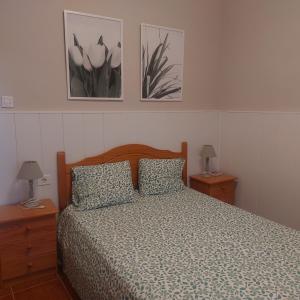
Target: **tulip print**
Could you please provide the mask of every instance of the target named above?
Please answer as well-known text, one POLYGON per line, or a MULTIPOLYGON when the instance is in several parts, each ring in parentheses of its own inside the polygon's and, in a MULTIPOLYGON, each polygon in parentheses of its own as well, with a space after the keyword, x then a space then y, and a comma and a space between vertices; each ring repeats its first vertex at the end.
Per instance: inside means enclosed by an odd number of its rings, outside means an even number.
POLYGON ((68 93, 68 99, 73 100, 122 100, 123 88, 123 51, 122 47, 123 29, 123 21, 119 19, 91 14, 76 12, 74 11, 64 10, 64 20, 65 42, 67 75, 68 93))
POLYGON ((98 43, 94 45, 90 45, 88 54, 92 65, 94 68, 98 68, 102 66, 104 63, 106 59, 106 48, 103 42, 103 38, 102 35, 99 39, 98 43))
POLYGON ((78 40, 75 34, 73 34, 74 40, 74 45, 72 45, 69 49, 70 56, 71 56, 74 63, 79 66, 83 64, 83 49, 79 44, 78 40))
POLYGON ((105 45, 105 41, 102 34, 95 42, 90 44, 87 48, 83 48, 80 43, 80 42, 75 33, 73 35, 74 39, 73 44, 68 48, 69 56, 70 92, 72 97, 85 97, 108 98, 117 98, 121 97, 121 60, 122 54, 121 43, 117 41, 116 46, 114 46, 110 49, 105 45))
POLYGON ((119 42, 116 46, 111 49, 108 54, 108 58, 112 57, 111 58, 111 67, 113 68, 117 68, 121 63, 121 43, 119 42))
POLYGON ((92 67, 89 56, 88 56, 86 52, 84 50, 83 55, 83 64, 84 68, 88 71, 92 71, 92 67))
POLYGON ((69 51, 72 58, 72 59, 77 66, 79 66, 83 64, 83 57, 78 47, 77 46, 73 46, 71 47, 70 47, 69 51))

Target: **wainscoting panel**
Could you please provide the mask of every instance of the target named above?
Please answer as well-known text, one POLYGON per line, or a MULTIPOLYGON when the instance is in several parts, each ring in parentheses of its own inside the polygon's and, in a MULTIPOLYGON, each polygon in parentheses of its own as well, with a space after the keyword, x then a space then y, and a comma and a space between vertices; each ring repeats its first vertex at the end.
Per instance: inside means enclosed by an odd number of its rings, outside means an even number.
POLYGON ((55 113, 49 114, 45 113, 40 115, 41 139, 42 147, 42 151, 43 167, 47 170, 56 171, 56 155, 57 149, 64 149, 64 138, 62 129, 63 124, 62 113, 55 113))
POLYGON ((85 156, 91 156, 96 155, 103 152, 104 151, 103 128, 103 115, 101 114, 84 114, 82 115, 83 127, 83 134, 84 148, 84 152, 85 156))
POLYGON ((85 156, 84 133, 83 122, 83 118, 82 114, 78 113, 72 114, 63 114, 63 128, 64 144, 65 148, 61 150, 65 150, 67 162, 77 161, 85 156))
POLYGON ((218 150, 218 112, 180 112, 176 113, 166 112, 134 112, 132 113, 113 113, 104 115, 104 142, 106 150, 121 144, 128 143, 140 143, 149 145, 160 148, 178 151, 182 141, 188 141, 189 145, 189 155, 188 168, 190 175, 199 172, 200 166, 200 158, 199 154, 201 146, 206 143, 215 145, 218 150))
POLYGON ((50 197, 57 203, 58 199, 57 190, 57 180, 56 151, 65 150, 68 162, 76 161, 88 156, 95 155, 116 146, 128 143, 143 143, 155 147, 174 150, 180 150, 180 143, 186 140, 189 144, 189 174, 200 172, 200 161, 199 152, 202 144, 213 144, 218 151, 219 147, 219 112, 207 111, 199 111, 195 112, 81 112, 0 112, 0 138, 1 142, 0 161, 1 165, 0 174, 0 204, 17 202, 27 197, 27 183, 16 179, 17 173, 23 161, 28 160, 37 160, 42 168, 43 173, 51 175, 51 185, 37 187, 37 197, 50 197))
MULTIPOLYGON (((24 161, 29 160, 37 160, 42 170, 45 170, 44 165, 42 149, 41 129, 40 122, 40 117, 39 113, 20 113, 14 115, 16 132, 16 138, 17 152, 16 163, 19 169, 24 161)), ((14 183, 18 188, 17 198, 11 200, 16 200, 25 199, 28 189, 28 182, 21 180, 17 181, 17 179, 14 183)), ((11 199, 6 199, 4 200, 8 201, 11 199)))
POLYGON ((242 208, 280 223, 300 230, 300 198, 299 194, 300 184, 300 161, 299 157, 300 149, 300 113, 288 113, 248 112, 222 112, 221 117, 221 156, 220 163, 221 169, 225 170, 235 175, 239 178, 239 182, 237 190, 237 205, 242 208))
POLYGON ((41 198, 45 198, 49 197, 52 199, 58 199, 58 195, 56 187, 57 185, 57 176, 56 157, 56 153, 59 149, 64 150, 64 145, 63 124, 62 113, 44 113, 40 115, 41 138, 42 146, 42 150, 43 170, 44 174, 49 174, 51 177, 51 185, 48 185, 38 188, 39 196, 41 198))
POLYGON ((160 148, 179 150, 181 141, 187 141, 189 145, 188 162, 188 173, 193 174, 200 172, 200 161, 199 152, 203 144, 214 144, 218 154, 215 164, 225 171, 237 176, 239 180, 237 188, 237 205, 244 209, 291 227, 300 229, 300 198, 299 194, 300 178, 300 156, 300 113, 234 112, 199 111, 186 112, 0 112, 0 204, 13 203, 26 198, 28 186, 26 182, 15 179, 23 160, 38 160, 44 174, 51 174, 51 185, 37 187, 38 197, 51 197, 57 204, 57 180, 56 151, 66 150, 67 162, 77 161, 87 156, 95 155, 116 146, 128 143, 141 143, 160 148))
POLYGON ((18 114, 15 114, 16 137, 17 147, 17 160, 19 167, 23 161, 28 160, 37 160, 42 168, 44 167, 42 157, 41 127, 40 124, 40 115, 37 113, 22 113, 18 114))
POLYGON ((18 171, 17 160, 16 162, 17 155, 16 150, 17 150, 15 130, 14 114, 0 114, 0 197, 1 203, 9 203, 10 199, 17 200, 22 199, 18 195, 19 187, 15 185, 15 177, 18 171))

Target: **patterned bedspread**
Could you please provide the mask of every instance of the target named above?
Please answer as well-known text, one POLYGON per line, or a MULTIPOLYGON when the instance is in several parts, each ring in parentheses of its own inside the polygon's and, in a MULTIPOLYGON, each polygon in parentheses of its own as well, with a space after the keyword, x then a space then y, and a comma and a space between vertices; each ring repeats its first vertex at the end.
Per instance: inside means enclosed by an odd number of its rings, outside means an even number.
POLYGON ((76 211, 71 205, 60 215, 58 237, 62 255, 64 270, 81 299, 255 299, 300 299, 300 233, 280 225, 218 201, 190 189, 175 193, 161 196, 136 197, 136 202, 101 209, 86 211, 76 211))

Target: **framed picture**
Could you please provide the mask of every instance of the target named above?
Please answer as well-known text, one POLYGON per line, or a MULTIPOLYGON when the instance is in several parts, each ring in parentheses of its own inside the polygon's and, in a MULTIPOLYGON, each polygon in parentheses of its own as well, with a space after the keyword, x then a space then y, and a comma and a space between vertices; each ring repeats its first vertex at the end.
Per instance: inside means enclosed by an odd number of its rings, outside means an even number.
POLYGON ((68 99, 73 100, 123 100, 123 24, 122 20, 94 15, 64 10, 65 39, 66 62, 67 76, 68 99))
POLYGON ((182 101, 183 89, 183 75, 184 53, 184 31, 172 28, 165 27, 146 24, 141 24, 141 101, 182 101))

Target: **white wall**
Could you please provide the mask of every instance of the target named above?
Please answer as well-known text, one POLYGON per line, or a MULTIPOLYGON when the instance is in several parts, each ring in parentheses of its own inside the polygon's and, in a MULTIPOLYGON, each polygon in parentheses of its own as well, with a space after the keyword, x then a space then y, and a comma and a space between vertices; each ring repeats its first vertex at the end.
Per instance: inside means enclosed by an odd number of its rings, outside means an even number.
POLYGON ((300 87, 299 83, 300 69, 300 61, 299 57, 300 49, 299 29, 300 25, 300 0, 224 0, 222 15, 223 23, 221 36, 222 36, 220 55, 220 76, 218 85, 219 97, 218 109, 258 111, 300 111, 300 87))
POLYGON ((242 208, 280 223, 300 230, 300 177, 299 173, 300 167, 300 136, 299 132, 300 124, 300 113, 274 112, 223 112, 221 115, 221 152, 220 165, 222 169, 237 176, 240 179, 237 187, 237 205, 242 208))
POLYGON ((219 113, 212 111, 195 111, 191 112, 77 112, 0 112, 0 204, 13 203, 26 198, 26 183, 15 179, 23 160, 38 160, 44 174, 50 174, 52 178, 52 184, 48 186, 38 187, 38 197, 50 197, 57 203, 56 151, 66 150, 67 162, 77 161, 87 156, 95 155, 118 145, 130 143, 141 143, 164 149, 179 151, 182 141, 187 141, 189 153, 188 169, 190 174, 198 173, 200 169, 199 152, 202 144, 212 144, 219 150, 219 113))
POLYGON ((88 0, 0 0, 0 95, 11 95, 15 97, 15 110, 75 110, 79 111, 86 110, 110 111, 121 110, 147 111, 192 110, 215 109, 218 104, 218 90, 216 86, 216 77, 219 73, 219 47, 221 32, 221 0, 88 0), (63 13, 64 9, 104 16, 123 19, 124 23, 124 69, 124 101, 68 101, 67 97, 63 13), (174 103, 140 102, 140 23, 146 23, 182 29, 185 31, 185 42, 183 95, 184 101, 174 103))
POLYGON ((300 14, 300 1, 296 0, 285 1, 279 0, 227 0, 223 2, 222 17, 222 37, 220 49, 220 69, 218 82, 219 100, 218 109, 236 112, 222 112, 221 117, 221 168, 239 177, 239 183, 237 189, 237 205, 243 208, 278 222, 300 230, 300 167, 300 133, 300 90, 299 79, 300 61, 299 57, 300 43, 299 36, 300 14), (278 111, 273 113, 267 111, 278 111))

